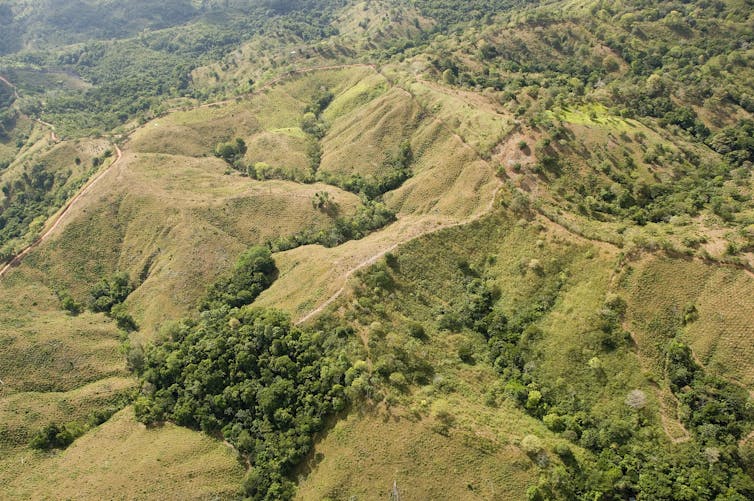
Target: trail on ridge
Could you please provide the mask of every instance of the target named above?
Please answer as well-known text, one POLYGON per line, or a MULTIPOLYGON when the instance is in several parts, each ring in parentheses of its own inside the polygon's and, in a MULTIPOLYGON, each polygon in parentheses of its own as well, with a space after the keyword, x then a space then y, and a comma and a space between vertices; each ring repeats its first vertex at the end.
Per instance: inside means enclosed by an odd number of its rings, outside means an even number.
POLYGON ((70 212, 70 210, 82 196, 86 194, 107 172, 121 160, 122 156, 122 151, 115 143, 116 158, 110 165, 103 169, 92 178, 83 189, 78 192, 73 198, 68 201, 61 211, 52 219, 52 223, 38 238, 9 261, 0 271, 0 278, 4 277, 12 268, 16 266, 33 250, 45 241, 56 229, 70 212))

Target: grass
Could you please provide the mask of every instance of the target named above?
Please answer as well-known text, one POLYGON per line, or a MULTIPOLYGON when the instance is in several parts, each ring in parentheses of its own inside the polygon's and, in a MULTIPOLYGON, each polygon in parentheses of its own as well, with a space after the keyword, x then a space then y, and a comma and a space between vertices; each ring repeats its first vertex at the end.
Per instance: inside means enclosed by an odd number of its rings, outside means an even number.
POLYGON ((92 282, 117 270, 126 271, 141 285, 129 301, 138 323, 144 326, 145 332, 153 333, 163 321, 183 316, 203 293, 207 284, 229 267, 246 247, 277 237, 294 233, 305 227, 326 227, 332 223, 330 216, 312 207, 311 199, 317 191, 328 190, 344 216, 351 213, 358 203, 356 196, 320 184, 304 185, 283 181, 258 182, 236 174, 226 175, 227 166, 220 159, 183 157, 157 154, 126 153, 123 161, 83 198, 57 236, 28 261, 45 272, 47 281, 70 291, 80 300, 84 300, 92 282))
POLYGON ((245 156, 245 160, 252 165, 258 162, 263 162, 273 167, 281 167, 302 176, 309 168, 310 160, 307 154, 308 141, 305 135, 300 129, 291 128, 289 129, 278 129, 274 131, 265 131, 251 137, 247 144, 248 150, 245 156))
POLYGON ((407 93, 395 88, 362 107, 335 120, 323 142, 322 171, 348 176, 354 174, 379 177, 386 174, 384 162, 390 154, 397 155, 401 143, 412 137, 416 127, 420 108, 407 93))
POLYGON ((642 126, 634 120, 626 119, 612 115, 606 107, 597 103, 591 103, 580 107, 565 108, 551 113, 552 116, 570 124, 604 128, 620 132, 631 132, 642 126))
POLYGON ((673 335, 678 334, 688 343, 702 364, 711 372, 732 380, 748 388, 754 387, 754 369, 749 341, 754 334, 750 320, 753 313, 748 299, 754 291, 754 279, 742 270, 707 264, 694 260, 676 260, 665 258, 640 260, 628 276, 625 287, 629 294, 629 319, 644 354, 658 373, 662 363, 662 348, 673 335), (684 310, 692 305, 698 310, 698 319, 683 325, 684 310))
MULTIPOLYGON (((0 296, 0 367, 8 367, 0 395, 0 417, 6 419, 7 458, 0 460, 0 476, 12 497, 232 498, 244 473, 231 452, 214 439, 171 425, 148 430, 135 423, 130 408, 75 442, 67 451, 50 455, 29 452, 22 444, 48 419, 79 418, 131 387, 120 348, 122 336, 102 315, 69 316, 61 311, 53 289, 68 290, 82 302, 93 282, 117 270, 127 271, 139 286, 126 303, 142 329, 132 337, 149 342, 162 325, 190 312, 207 285, 227 269, 245 247, 307 228, 329 228, 332 218, 311 206, 314 193, 327 190, 343 215, 352 214, 360 203, 357 196, 327 185, 250 180, 211 154, 216 143, 241 136, 249 147, 245 160, 300 171, 308 168, 307 135, 299 128, 304 111, 317 91, 330 90, 335 98, 321 116, 330 127, 322 142, 322 171, 343 174, 380 175, 383 157, 409 138, 414 153, 413 176, 383 199, 399 216, 396 222, 364 238, 332 248, 305 246, 274 255, 281 275, 256 304, 284 309, 297 320, 343 290, 329 309, 355 325, 367 357, 384 349, 413 349, 434 368, 431 383, 387 390, 386 400, 375 407, 356 408, 322 437, 301 475, 300 499, 371 498, 389 492, 394 480, 405 498, 518 499, 543 471, 522 451, 521 440, 529 433, 541 438, 555 464, 554 445, 565 441, 510 401, 494 395, 501 379, 490 364, 486 340, 468 329, 440 330, 440 315, 466 297, 466 281, 476 273, 501 292, 500 309, 511 318, 540 299, 554 300, 536 324, 544 334, 533 343, 529 373, 561 395, 578 396, 597 417, 625 414, 624 395, 636 388, 649 394, 649 425, 657 432, 664 417, 672 439, 685 436, 666 394, 651 383, 662 376, 662 350, 667 337, 679 329, 708 368, 751 387, 754 383, 749 354, 752 280, 742 272, 690 261, 650 258, 637 262, 621 283, 613 274, 618 248, 598 241, 623 244, 621 223, 571 215, 570 207, 559 206, 558 187, 567 192, 594 170, 594 164, 627 155, 639 158, 652 143, 668 141, 645 126, 613 117, 598 104, 552 112, 578 140, 552 146, 567 160, 578 159, 559 177, 547 173, 536 181, 552 190, 530 190, 550 219, 523 211, 514 214, 495 205, 495 197, 510 206, 511 191, 502 191, 488 156, 495 152, 503 163, 511 143, 545 134, 522 129, 492 97, 417 80, 395 64, 383 75, 367 67, 310 72, 291 77, 242 100, 169 113, 139 127, 124 147, 124 158, 76 206, 55 235, 5 278, 0 296), (635 340, 608 351, 600 345, 598 315, 610 292, 619 292, 628 302, 627 324, 635 340), (395 288, 375 298, 359 296, 360 285, 387 251, 396 254, 395 288), (408 321, 422 322, 429 337, 420 343, 405 337, 408 321), (678 323, 678 313, 691 301, 701 316, 687 327, 678 323), (443 431, 437 408, 449 408, 453 423, 443 431), (473 363, 459 359, 458 351, 471 345, 473 363), (644 134, 643 142, 622 133, 636 129, 644 134), (588 363, 598 356, 605 370, 597 372, 588 363)), ((105 142, 64 144, 48 149, 39 131, 23 155, 66 166, 73 155, 95 155, 105 142)), ((635 178, 667 180, 667 168, 636 162, 635 178)), ((660 225, 626 232, 626 240, 669 228, 660 225)), ((533 180, 526 167, 520 177, 533 180)), ((577 456, 588 453, 574 445, 577 456)))
POLYGON ((3 280, 4 287, 0 290, 0 341, 3 347, 0 352, 0 360, 3 368, 0 377, 4 383, 1 388, 3 397, 19 392, 46 391, 63 392, 73 390, 81 385, 108 377, 124 375, 125 365, 120 348, 119 334, 111 322, 101 315, 88 314, 72 317, 63 312, 53 291, 39 282, 39 275, 17 272, 3 280))
POLYGON ((428 81, 420 81, 411 84, 408 88, 422 106, 430 112, 479 153, 485 156, 490 154, 494 148, 514 129, 513 119, 508 114, 503 112, 496 103, 482 94, 446 88, 428 81))
MULTIPOLYGON (((466 329, 448 331, 438 328, 438 313, 465 300, 465 281, 479 275, 500 291, 502 309, 511 317, 549 290, 560 275, 567 281, 551 312, 538 323, 545 333, 534 349, 547 354, 532 367, 539 379, 553 381, 566 393, 578 392, 594 406, 596 414, 615 412, 615 395, 637 388, 652 390, 626 347, 604 357, 608 366, 606 383, 590 374, 585 359, 581 365, 573 359, 594 356, 594 339, 584 333, 592 330, 593 312, 601 308, 609 286, 613 254, 565 234, 559 229, 536 221, 526 222, 499 211, 492 216, 416 239, 393 251, 396 261, 390 268, 394 283, 389 291, 373 292, 362 286, 342 299, 332 311, 353 322, 364 345, 368 363, 374 366, 381 354, 393 350, 413 353, 434 369, 430 383, 386 390, 386 401, 375 408, 356 408, 322 438, 309 462, 298 493, 299 498, 343 499, 350 496, 371 497, 389 490, 395 480, 402 495, 414 498, 494 499, 523 499, 528 486, 535 484, 541 470, 521 449, 523 437, 532 433, 544 442, 550 461, 558 461, 551 452, 557 443, 566 443, 507 399, 491 405, 488 398, 500 386, 499 376, 489 364, 486 340, 466 329), (428 337, 419 341, 408 337, 404 328, 409 321, 422 323, 428 337), (457 357, 458 347, 468 342, 473 346, 473 363, 464 362, 457 357), (531 259, 539 259, 548 271, 540 276, 527 266, 531 259), (448 429, 438 419, 438 407, 447 408, 452 417, 448 429)), ((370 272, 366 269, 359 279, 366 281, 370 272)), ((576 446, 576 455, 585 454, 576 446)))
MULTIPOLYGON (((514 411, 500 409, 488 415, 497 414, 491 422, 474 430, 456 430, 446 437, 433 430, 433 418, 417 420, 404 415, 373 412, 354 412, 338 423, 317 445, 310 466, 315 469, 301 481, 296 499, 373 499, 387 496, 396 482, 401 497, 413 499, 524 499, 525 488, 536 480, 536 472, 530 460, 513 442, 513 437, 537 427, 514 411)), ((463 401, 452 403, 462 405, 463 401)))
POLYGON ((4 448, 23 448, 27 446, 34 435, 44 426, 52 422, 59 424, 74 422, 86 423, 94 412, 118 405, 118 400, 125 397, 128 392, 134 389, 136 381, 129 377, 115 376, 98 380, 72 390, 63 392, 33 391, 16 393, 0 398, 0 415, 3 425, 3 439, 1 443, 4 448))
POLYGON ((53 454, 28 453, 16 458, 11 467, 5 460, 0 468, 0 475, 5 478, 3 495, 16 499, 96 499, 109 498, 132 499, 158 498, 163 499, 232 499, 236 497, 244 469, 234 457, 234 453, 220 442, 196 432, 170 424, 161 427, 148 429, 135 421, 132 409, 127 408, 114 416, 111 420, 79 439, 65 451, 53 454))

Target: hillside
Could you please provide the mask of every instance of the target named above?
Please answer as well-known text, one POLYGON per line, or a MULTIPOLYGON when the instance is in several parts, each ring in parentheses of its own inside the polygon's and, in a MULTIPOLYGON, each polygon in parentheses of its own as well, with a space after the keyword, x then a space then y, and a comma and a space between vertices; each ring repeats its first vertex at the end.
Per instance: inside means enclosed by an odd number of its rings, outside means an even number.
POLYGON ((754 100, 754 4, 749 0, 714 2, 443 0, 192 2, 12 2, 0 6, 0 52, 0 323, 0 497, 11 499, 384 499, 749 499, 754 498, 754 358, 751 346, 754 278, 754 100))

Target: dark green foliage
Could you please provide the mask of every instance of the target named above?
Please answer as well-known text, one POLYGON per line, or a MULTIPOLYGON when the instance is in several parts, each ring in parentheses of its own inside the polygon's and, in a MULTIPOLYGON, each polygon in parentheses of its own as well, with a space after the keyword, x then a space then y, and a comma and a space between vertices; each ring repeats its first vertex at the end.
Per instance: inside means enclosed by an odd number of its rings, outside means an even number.
POLYGON ((533 2, 525 0, 471 0, 467 1, 445 0, 413 0, 412 4, 416 6, 423 14, 434 19, 438 22, 438 30, 455 24, 483 18, 483 17, 508 10, 516 6, 520 6, 533 2))
POLYGON ((407 325, 408 334, 412 337, 416 339, 422 340, 427 337, 424 327, 418 322, 409 322, 408 327, 407 325))
POLYGON ((750 120, 741 120, 736 126, 726 127, 709 139, 709 144, 713 149, 724 156, 732 166, 740 166, 747 162, 750 164, 754 161, 754 121, 750 120))
POLYGON ((406 180, 412 176, 411 165, 414 159, 412 148, 408 141, 403 141, 396 153, 387 155, 382 167, 388 172, 379 177, 373 176, 364 176, 360 174, 353 174, 348 177, 319 171, 318 177, 320 181, 340 187, 345 190, 361 195, 371 200, 375 199, 388 192, 399 188, 406 180))
POLYGON ((137 418, 148 423, 169 420, 214 434, 220 433, 250 460, 252 467, 244 484, 246 494, 253 499, 287 499, 293 496, 294 484, 287 476, 312 447, 314 433, 322 429, 326 415, 342 410, 346 404, 344 375, 349 366, 347 360, 338 354, 338 338, 322 332, 305 332, 291 325, 288 317, 281 312, 258 309, 230 309, 227 305, 203 312, 199 320, 187 320, 171 331, 168 339, 148 350, 142 374, 144 395, 136 403, 137 418))
POLYGON ((215 156, 221 158, 230 164, 234 164, 243 157, 247 150, 247 147, 243 139, 237 137, 234 141, 219 143, 215 148, 214 152, 215 156))
POLYGON ((2 190, 5 196, 2 205, 0 215, 0 246, 12 239, 23 236, 28 229, 32 221, 39 216, 48 214, 53 208, 63 203, 69 192, 62 189, 71 172, 51 173, 44 164, 35 164, 30 167, 26 167, 22 175, 14 181, 3 185, 2 190))
MULTIPOLYGON (((89 308, 95 312, 103 312, 116 321, 117 326, 121 329, 128 332, 133 331, 139 328, 123 303, 135 288, 127 273, 123 272, 113 274, 110 278, 104 278, 90 290, 90 295, 89 308)), ((65 302, 62 306, 66 307, 65 302)))
POLYGON ((288 316, 278 310, 237 307, 248 304, 275 279, 276 268, 267 248, 253 247, 240 256, 231 275, 220 280, 210 288, 198 318, 185 320, 171 329, 163 341, 144 350, 135 346, 129 353, 129 362, 141 374, 142 394, 135 404, 137 418, 148 424, 168 420, 215 435, 220 434, 250 461, 251 467, 244 482, 244 493, 252 499, 265 500, 289 499, 294 495, 295 485, 289 477, 293 469, 311 450, 314 434, 323 428, 327 415, 343 410, 346 405, 345 374, 350 365, 342 350, 348 334, 304 331, 292 325, 288 316))
POLYGON ((255 246, 244 252, 238 259, 232 272, 227 277, 219 279, 209 289, 205 300, 202 305, 202 310, 209 310, 223 306, 238 307, 251 304, 257 296, 267 288, 275 280, 277 273, 277 269, 269 251, 266 247, 255 246))
POLYGON ((126 272, 118 272, 108 278, 104 278, 90 290, 90 300, 89 305, 93 312, 99 312, 110 313, 113 307, 124 302, 130 293, 134 290, 134 286, 126 272))
POLYGON ((83 309, 83 305, 74 300, 68 291, 57 294, 61 303, 61 307, 72 315, 78 315, 83 309))
POLYGON ((347 241, 362 238, 371 232, 395 221, 395 214, 380 202, 366 200, 353 216, 346 216, 336 217, 334 221, 334 228, 327 230, 318 230, 308 229, 288 237, 281 237, 269 243, 269 247, 275 252, 287 250, 303 245, 318 244, 328 247, 334 247, 347 241))
POLYGON ((118 327, 123 330, 129 332, 137 330, 138 326, 133 318, 127 310, 126 306, 122 303, 114 304, 109 313, 109 316, 115 320, 118 327))
POLYGON ((60 427, 54 423, 51 423, 37 433, 31 440, 30 444, 31 448, 47 450, 55 448, 64 449, 76 439, 78 435, 66 426, 60 427))
POLYGON ((0 54, 17 52, 32 38, 39 51, 12 56, 18 64, 34 70, 38 68, 54 68, 79 75, 93 86, 84 90, 76 87, 48 89, 34 87, 33 79, 13 78, 26 95, 37 95, 40 100, 27 103, 26 113, 37 115, 44 111, 44 116, 66 134, 78 135, 109 130, 136 115, 147 117, 160 111, 160 104, 164 98, 193 95, 191 72, 196 67, 219 60, 250 37, 265 31, 283 33, 302 41, 313 41, 335 34, 331 24, 333 14, 343 5, 341 1, 316 0, 297 2, 281 2, 287 7, 273 10, 262 2, 207 0, 200 8, 187 0, 171 0, 157 4, 143 0, 136 2, 69 2, 54 0, 54 6, 43 4, 29 6, 21 17, 6 9, 0 10, 0 22, 10 20, 8 25, 0 24, 0 54), (45 50, 47 46, 65 47, 54 52, 45 50))
POLYGON ((60 425, 54 423, 50 423, 41 430, 37 432, 30 442, 30 447, 41 450, 60 449, 65 449, 81 436, 89 430, 107 421, 110 417, 130 403, 131 399, 131 395, 127 393, 120 393, 113 396, 109 404, 93 412, 83 421, 73 421, 60 425))
POLYGON ((707 374, 693 359, 690 347, 673 339, 667 349, 667 371, 673 392, 677 395, 682 405, 682 415, 686 417, 686 424, 697 433, 697 438, 702 444, 713 445, 735 444, 754 423, 754 413, 745 390, 719 378, 707 374))

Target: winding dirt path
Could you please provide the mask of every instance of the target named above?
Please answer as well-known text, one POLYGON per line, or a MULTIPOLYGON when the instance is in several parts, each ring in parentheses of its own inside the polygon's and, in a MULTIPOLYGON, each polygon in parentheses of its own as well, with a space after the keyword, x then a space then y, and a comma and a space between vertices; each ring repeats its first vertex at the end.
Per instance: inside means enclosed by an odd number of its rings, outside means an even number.
MULTIPOLYGON (((19 265, 22 260, 37 247, 47 240, 69 213, 74 204, 84 195, 114 166, 122 159, 122 151, 115 143, 116 159, 107 167, 94 176, 57 214, 51 221, 47 223, 49 227, 31 244, 14 257, 0 269, 0 279, 6 275, 11 269, 19 265)), ((260 93, 282 81, 293 76, 318 71, 322 71, 355 67, 364 67, 377 68, 372 64, 360 63, 312 67, 292 70, 266 83, 246 97, 252 96, 260 93)), ((33 119, 39 124, 49 128, 51 132, 51 141, 56 142, 60 139, 55 132, 53 125, 38 119, 33 119)), ((227 100, 203 104, 200 108, 223 105, 235 102, 236 98, 227 100)), ((13 89, 15 98, 20 99, 16 86, 0 75, 0 81, 13 89)), ((381 256, 377 256, 373 258, 375 262, 381 256)), ((168 111, 170 112, 179 111, 180 109, 168 111)), ((362 267, 368 265, 364 263, 362 267)), ((386 250, 383 254, 390 251, 386 250)))
POLYGON ((23 259, 50 236, 70 212, 71 209, 81 197, 87 193, 112 167, 119 163, 122 157, 122 151, 115 143, 116 158, 107 167, 103 169, 92 178, 88 182, 73 198, 69 200, 63 208, 53 218, 49 227, 31 244, 9 261, 0 271, 0 278, 4 277, 12 268, 18 266, 23 259))
POLYGON ((490 214, 494 209, 498 194, 503 186, 502 182, 498 182, 498 185, 493 192, 491 199, 485 210, 466 219, 452 223, 446 223, 438 225, 432 228, 421 232, 409 238, 398 242, 360 262, 341 277, 344 281, 344 285, 340 288, 321 304, 296 321, 295 324, 300 325, 321 313, 344 293, 348 287, 348 282, 354 274, 363 269, 376 263, 379 259, 400 246, 428 235, 444 230, 464 225, 470 224, 490 214))

